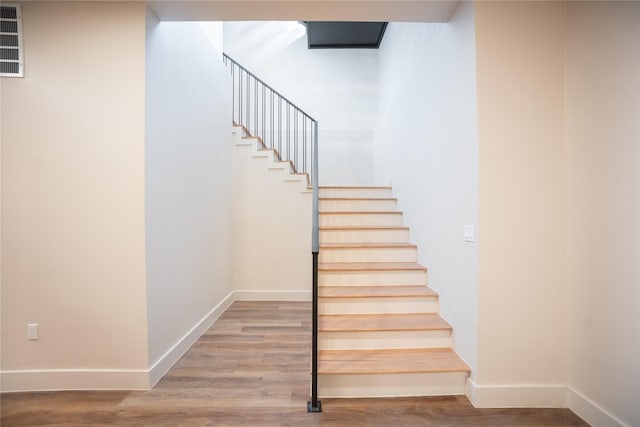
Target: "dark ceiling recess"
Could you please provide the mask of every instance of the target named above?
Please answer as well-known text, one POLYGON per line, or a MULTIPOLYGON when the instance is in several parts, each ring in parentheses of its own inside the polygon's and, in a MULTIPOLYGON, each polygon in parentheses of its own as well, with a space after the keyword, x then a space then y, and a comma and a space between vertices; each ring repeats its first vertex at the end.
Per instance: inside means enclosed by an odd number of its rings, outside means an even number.
POLYGON ((309 21, 305 22, 307 28, 308 48, 311 49, 352 48, 371 48, 375 49, 379 47, 385 32, 387 26, 387 22, 330 22, 309 21))

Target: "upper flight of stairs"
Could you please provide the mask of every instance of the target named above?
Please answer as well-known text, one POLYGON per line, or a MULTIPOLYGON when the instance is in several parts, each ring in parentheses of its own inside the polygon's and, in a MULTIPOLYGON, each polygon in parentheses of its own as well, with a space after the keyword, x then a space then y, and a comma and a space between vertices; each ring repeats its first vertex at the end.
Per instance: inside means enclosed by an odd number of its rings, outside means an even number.
POLYGON ((262 160, 264 166, 270 173, 280 175, 283 181, 291 185, 299 187, 300 191, 306 193, 312 193, 312 188, 310 187, 309 176, 305 173, 298 173, 291 161, 283 161, 280 157, 278 150, 267 148, 260 138, 250 135, 245 127, 234 123, 232 130, 232 138, 236 148, 240 150, 246 150, 255 159, 262 160))
POLYGON ((320 231, 319 280, 319 368, 318 384, 320 397, 365 397, 463 394, 470 368, 453 352, 452 327, 438 315, 438 295, 426 286, 426 268, 417 263, 417 247, 409 242, 409 229, 402 225, 402 213, 397 210, 397 201, 392 196, 390 187, 319 187, 320 231))

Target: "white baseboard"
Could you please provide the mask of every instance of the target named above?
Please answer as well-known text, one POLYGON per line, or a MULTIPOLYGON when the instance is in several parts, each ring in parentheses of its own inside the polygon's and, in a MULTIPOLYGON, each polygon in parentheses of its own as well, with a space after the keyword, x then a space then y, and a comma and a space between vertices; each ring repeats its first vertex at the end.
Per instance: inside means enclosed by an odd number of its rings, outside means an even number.
POLYGON ((568 390, 568 407, 576 414, 592 426, 605 427, 625 427, 625 424, 603 408, 573 388, 569 387, 568 390))
POLYGON ((4 371, 0 372, 1 392, 42 391, 85 390, 149 390, 149 370, 74 369, 51 369, 49 370, 26 370, 4 371))
POLYGON ((534 408, 567 407, 567 385, 478 385, 473 381, 468 379, 466 393, 473 406, 477 408, 513 408, 517 407, 534 408))
POLYGON ((311 301, 312 293, 309 289, 309 291, 273 290, 236 290, 234 293, 235 300, 240 301, 311 301))
POLYGON ((233 293, 232 292, 205 316, 156 362, 148 369, 133 370, 103 369, 64 369, 0 371, 0 391, 5 392, 36 391, 87 390, 147 390, 153 387, 173 365, 198 339, 233 302, 233 293))
POLYGON ((235 301, 311 301, 311 291, 295 291, 279 290, 265 291, 242 290, 231 292, 215 307, 195 325, 171 348, 148 369, 135 370, 101 369, 64 369, 0 371, 0 392, 37 391, 90 390, 147 390, 153 387, 200 337, 229 307, 235 301))
POLYGON ((153 364, 149 370, 149 383, 151 389, 169 370, 195 343, 206 330, 210 328, 213 324, 229 307, 235 299, 232 291, 215 307, 206 315, 171 348, 153 364))

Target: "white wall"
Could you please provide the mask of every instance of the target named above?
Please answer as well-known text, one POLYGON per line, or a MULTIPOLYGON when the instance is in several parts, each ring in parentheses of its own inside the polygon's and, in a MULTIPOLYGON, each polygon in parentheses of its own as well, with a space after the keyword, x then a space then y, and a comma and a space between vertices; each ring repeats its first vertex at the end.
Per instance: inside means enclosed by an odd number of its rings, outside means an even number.
POLYGON ((566 338, 565 197, 565 124, 564 82, 566 19, 566 8, 563 2, 477 2, 476 6, 476 38, 478 105, 478 162, 479 226, 481 233, 478 243, 478 367, 472 397, 478 406, 562 406, 566 404, 566 338))
MULTIPOLYGON (((286 181, 287 176, 282 169, 274 169, 274 162, 265 156, 265 152, 257 153, 257 144, 252 148, 245 139, 244 145, 235 146, 233 154, 233 264, 234 297, 238 299, 261 300, 311 300, 311 247, 312 193, 306 190, 307 181, 286 181)), ((236 141, 241 141, 239 132, 236 141)))
POLYGON ((464 3, 448 24, 390 23, 380 50, 380 117, 376 145, 376 171, 379 181, 391 180, 394 192, 405 215, 405 223, 411 227, 411 240, 419 246, 419 261, 428 267, 429 285, 440 294, 441 315, 453 325, 455 349, 471 367, 475 377, 477 361, 477 247, 475 243, 463 243, 463 225, 477 223, 477 142, 474 23, 473 3, 464 3))
POLYGON ((145 176, 147 293, 148 313, 149 359, 150 366, 160 363, 158 372, 152 372, 152 380, 158 379, 220 313, 216 308, 232 291, 231 226, 231 185, 232 169, 231 142, 230 77, 200 25, 196 23, 159 22, 149 10, 147 26, 145 176), (165 355, 175 345, 179 345, 171 354, 165 355), (193 327, 198 329, 187 336, 193 327))
POLYGON ((147 353, 144 242, 144 49, 144 5, 132 3, 26 3, 22 3, 25 56, 25 78, 1 78, 2 222, 2 390, 74 388, 143 388, 147 386, 147 353), (39 341, 26 341, 26 331, 28 322, 39 323, 39 341))
POLYGON ((319 180, 322 185, 359 185, 375 184, 373 142, 377 116, 378 100, 378 52, 373 49, 307 49, 307 40, 302 26, 294 22, 225 22, 224 27, 224 51, 319 122, 319 180))
POLYGON ((567 67, 567 253, 568 359, 569 407, 593 425, 601 426, 625 424, 629 426, 640 425, 640 302, 640 2, 570 2, 568 6, 567 67))

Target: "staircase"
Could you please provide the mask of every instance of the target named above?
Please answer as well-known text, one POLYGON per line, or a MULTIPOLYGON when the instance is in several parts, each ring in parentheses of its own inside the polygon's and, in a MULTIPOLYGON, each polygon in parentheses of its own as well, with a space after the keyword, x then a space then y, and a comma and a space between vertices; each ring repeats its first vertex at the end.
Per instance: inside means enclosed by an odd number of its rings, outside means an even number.
POLYGON ((319 282, 318 391, 320 397, 366 397, 413 396, 464 394, 469 368, 452 349, 452 327, 438 315, 438 295, 426 286, 426 268, 417 263, 417 247, 409 242, 409 229, 402 225, 402 212, 397 210, 397 201, 392 196, 390 187, 319 187, 319 223, 320 227, 319 282))
MULTIPOLYGON (((298 267, 311 266, 311 271, 295 283, 305 283, 309 278, 313 295, 311 395, 307 405, 307 412, 322 412, 319 397, 372 397, 464 394, 469 368, 453 351, 452 327, 438 315, 438 295, 426 285, 426 268, 417 263, 417 247, 409 242, 409 229, 403 226, 403 218, 389 187, 318 187, 318 122, 231 58, 225 54, 224 61, 230 71, 232 87, 232 119, 237 125, 233 131, 237 154, 243 159, 249 155, 263 164, 269 173, 242 178, 251 182, 282 182, 298 196, 280 204, 290 206, 302 196, 311 195, 311 203, 302 203, 300 212, 310 209, 310 214, 299 216, 310 223, 300 228, 303 232, 293 234, 296 241, 311 240, 286 256, 288 263, 298 267), (295 257, 306 253, 306 247, 312 250, 310 264, 295 257)), ((261 212, 268 206, 279 205, 269 190, 260 194, 261 212)), ((273 240, 266 239, 268 247, 258 253, 259 260, 263 253, 273 251, 273 240)))

